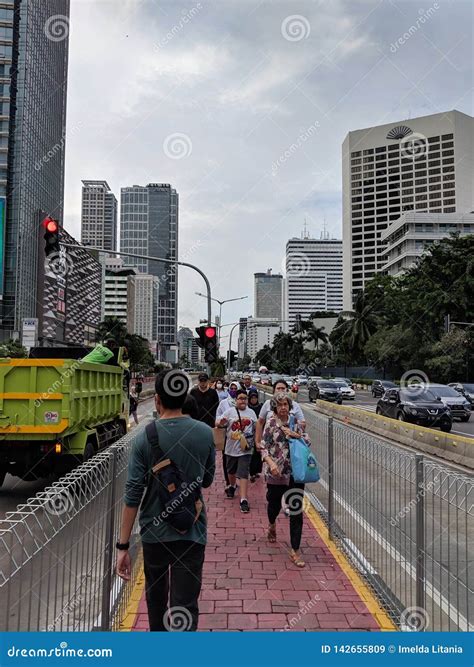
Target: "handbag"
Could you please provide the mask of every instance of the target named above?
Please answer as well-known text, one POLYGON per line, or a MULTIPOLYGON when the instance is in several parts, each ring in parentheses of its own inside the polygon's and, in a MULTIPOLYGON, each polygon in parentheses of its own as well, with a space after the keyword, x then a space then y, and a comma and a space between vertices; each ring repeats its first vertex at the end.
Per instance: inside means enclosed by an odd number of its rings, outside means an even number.
POLYGON ((222 427, 213 427, 213 435, 214 443, 216 450, 220 451, 224 451, 225 447, 226 437, 226 429, 222 427))
MULTIPOLYGON (((303 438, 289 438, 289 449, 292 472, 292 476, 295 482, 300 483, 313 483, 319 481, 320 477, 320 473, 317 459, 306 442, 303 438)), ((295 422, 294 417, 290 415, 290 428, 294 431, 295 422)))
POLYGON ((239 436, 241 452, 245 452, 249 450, 250 450, 250 446, 245 436, 244 437, 242 422, 240 413, 238 409, 236 408, 239 420, 240 430, 239 436))

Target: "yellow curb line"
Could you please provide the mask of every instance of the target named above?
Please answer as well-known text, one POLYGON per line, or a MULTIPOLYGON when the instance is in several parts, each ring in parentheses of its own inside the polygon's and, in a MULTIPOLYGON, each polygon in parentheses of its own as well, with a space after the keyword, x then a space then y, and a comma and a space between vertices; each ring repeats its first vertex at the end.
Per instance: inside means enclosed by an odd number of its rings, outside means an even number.
POLYGON ((136 580, 129 601, 125 610, 123 619, 120 623, 119 631, 131 631, 135 623, 140 600, 142 599, 145 583, 143 564, 141 564, 138 570, 136 580))
POLYGON ((305 511, 309 519, 325 544, 337 562, 352 584, 361 599, 366 605, 369 611, 374 617, 382 631, 391 631, 398 630, 396 626, 382 607, 370 589, 361 577, 353 567, 347 557, 333 544, 329 538, 328 529, 313 507, 309 507, 305 511))

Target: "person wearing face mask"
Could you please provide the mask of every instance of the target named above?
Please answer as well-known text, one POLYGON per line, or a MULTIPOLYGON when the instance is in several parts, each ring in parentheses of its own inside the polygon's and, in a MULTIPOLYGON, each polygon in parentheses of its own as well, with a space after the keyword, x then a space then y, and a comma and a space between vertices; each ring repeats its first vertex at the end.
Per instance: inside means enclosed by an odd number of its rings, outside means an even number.
POLYGON ((217 379, 215 386, 215 388, 217 392, 219 397, 219 401, 226 399, 229 395, 227 390, 224 386, 222 379, 217 379))
POLYGON ((237 390, 239 389, 239 385, 237 381, 232 381, 229 386, 228 397, 220 401, 216 414, 216 419, 222 416, 226 410, 235 407, 235 401, 237 394, 237 390))

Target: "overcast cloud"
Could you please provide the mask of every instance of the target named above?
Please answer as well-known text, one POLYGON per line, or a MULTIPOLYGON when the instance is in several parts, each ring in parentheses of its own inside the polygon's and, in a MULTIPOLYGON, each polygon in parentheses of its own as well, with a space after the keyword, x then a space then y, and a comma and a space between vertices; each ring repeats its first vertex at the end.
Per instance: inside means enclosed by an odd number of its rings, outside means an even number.
MULTIPOLYGON (((471 1, 318 0, 314 1, 239 0, 193 1, 131 0, 72 0, 71 14, 65 209, 65 227, 79 239, 81 178, 106 179, 119 200, 121 186, 169 181, 180 193, 179 258, 199 265, 209 276, 215 298, 223 299, 249 294, 249 300, 224 306, 223 322, 231 322, 253 312, 253 273, 272 267, 276 273, 282 269, 287 239, 301 234, 305 218, 310 234, 318 238, 325 222, 331 235, 341 239, 341 145, 348 131, 422 115, 455 109, 472 114, 473 6, 471 1)), ((206 313, 206 302, 193 294, 204 289, 199 277, 186 268, 179 269, 179 325, 194 327, 206 313)))

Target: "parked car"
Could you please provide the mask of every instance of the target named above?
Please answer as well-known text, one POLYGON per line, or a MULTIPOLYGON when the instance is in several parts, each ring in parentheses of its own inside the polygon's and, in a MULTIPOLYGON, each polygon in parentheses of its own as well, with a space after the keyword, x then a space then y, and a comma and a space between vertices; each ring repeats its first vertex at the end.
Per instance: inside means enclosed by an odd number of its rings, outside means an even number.
POLYGON ((261 380, 260 376, 256 375, 252 375, 251 380, 253 385, 258 384, 262 383, 261 382, 261 380))
POLYGON ((410 387, 388 389, 377 402, 376 413, 401 421, 408 422, 429 427, 438 427, 445 432, 451 431, 452 425, 452 417, 450 409, 430 390, 424 387, 412 385, 410 387))
POLYGON ((327 380, 317 380, 310 383, 308 391, 309 397, 309 401, 312 402, 318 399, 325 400, 342 404, 342 395, 339 388, 335 382, 327 380))
POLYGON ((447 385, 437 384, 430 384, 432 383, 423 385, 444 403, 450 410, 453 418, 458 418, 463 422, 468 422, 471 415, 471 403, 462 395, 453 388, 447 385))
POLYGON ((336 380, 335 379, 334 384, 339 387, 343 399, 355 400, 355 392, 353 388, 348 385, 345 381, 340 381, 336 380))
POLYGON ((462 383, 456 382, 458 383, 449 383, 448 385, 464 396, 471 404, 471 407, 474 406, 474 384, 470 383, 462 383))
POLYGON ((397 386, 396 384, 390 381, 384 380, 373 380, 372 385, 371 392, 373 397, 382 397, 386 390, 396 388, 397 386))

